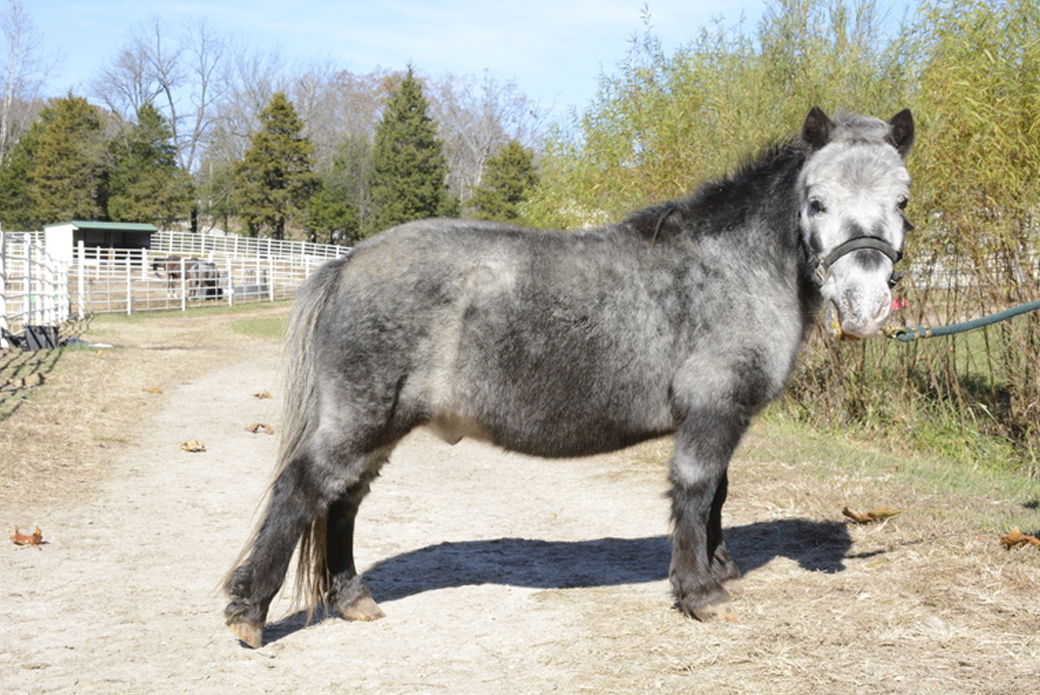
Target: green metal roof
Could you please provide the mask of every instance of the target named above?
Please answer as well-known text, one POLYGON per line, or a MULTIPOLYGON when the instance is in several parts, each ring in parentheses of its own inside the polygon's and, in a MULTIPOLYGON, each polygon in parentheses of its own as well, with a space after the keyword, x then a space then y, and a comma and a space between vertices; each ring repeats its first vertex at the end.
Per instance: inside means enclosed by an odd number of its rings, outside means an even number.
POLYGON ((147 223, 130 223, 74 220, 69 222, 59 223, 44 225, 46 227, 60 226, 66 224, 71 224, 76 230, 95 230, 114 231, 137 232, 157 232, 158 230, 154 225, 147 223))

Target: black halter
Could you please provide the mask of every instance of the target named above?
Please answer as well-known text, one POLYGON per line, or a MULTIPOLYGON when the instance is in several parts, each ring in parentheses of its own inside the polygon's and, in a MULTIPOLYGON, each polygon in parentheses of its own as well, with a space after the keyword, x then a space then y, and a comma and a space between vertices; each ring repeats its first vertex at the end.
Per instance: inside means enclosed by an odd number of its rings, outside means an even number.
MULTIPOLYGON (((859 236, 848 240, 836 247, 825 257, 821 259, 813 254, 811 261, 813 266, 813 276, 817 285, 822 287, 828 279, 832 265, 846 255, 858 250, 867 249, 879 251, 892 261, 893 266, 901 260, 903 254, 882 238, 871 236, 859 236)), ((890 285, 894 285, 902 277, 903 273, 893 273, 889 281, 890 285)))

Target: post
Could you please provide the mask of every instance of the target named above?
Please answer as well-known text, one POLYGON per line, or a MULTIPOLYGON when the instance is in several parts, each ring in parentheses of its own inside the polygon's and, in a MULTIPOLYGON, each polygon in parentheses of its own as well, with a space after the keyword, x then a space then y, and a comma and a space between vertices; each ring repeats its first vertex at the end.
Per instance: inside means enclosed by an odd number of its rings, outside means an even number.
POLYGON ((85 304, 85 274, 86 270, 85 261, 85 241, 81 239, 78 243, 77 251, 78 257, 77 287, 78 293, 78 319, 84 319, 86 315, 85 304))
POLYGON ((55 290, 56 300, 56 320, 57 324, 63 323, 69 319, 71 307, 71 298, 69 290, 69 281, 70 263, 65 261, 56 261, 57 265, 57 284, 55 290))
POLYGON ((40 325, 45 326, 56 325, 55 316, 56 297, 54 295, 57 282, 56 281, 55 261, 45 251, 43 255, 43 264, 41 268, 41 296, 40 325))
POLYGON ((34 317, 35 305, 33 292, 34 288, 33 257, 33 244, 26 239, 26 308, 27 306, 25 325, 30 325, 34 324, 34 317))
POLYGON ((128 251, 125 255, 125 269, 126 291, 126 315, 132 315, 132 276, 131 255, 128 251))
POLYGON ((7 272, 6 265, 6 234, 0 229, 0 330, 0 349, 6 349, 10 346, 4 336, 9 329, 7 318, 6 279, 7 272))
POLYGON ((187 304, 187 290, 186 267, 186 259, 181 256, 180 261, 181 271, 180 275, 181 283, 181 310, 186 312, 187 304))
POLYGON ((268 255, 268 287, 269 301, 275 301, 275 282, 274 261, 272 256, 268 255))
POLYGON ((228 306, 231 307, 233 304, 233 299, 234 285, 232 277, 232 261, 230 257, 226 258, 227 278, 227 283, 226 290, 228 306))

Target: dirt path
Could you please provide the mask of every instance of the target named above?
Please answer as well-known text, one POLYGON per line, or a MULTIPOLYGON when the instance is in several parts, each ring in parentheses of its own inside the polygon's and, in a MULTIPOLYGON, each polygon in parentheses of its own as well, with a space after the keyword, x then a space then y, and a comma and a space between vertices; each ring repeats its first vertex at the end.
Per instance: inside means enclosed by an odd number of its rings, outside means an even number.
MULTIPOLYGON (((404 441, 361 510, 357 555, 386 619, 361 625, 330 619, 306 627, 296 614, 268 628, 264 649, 244 650, 223 624, 218 583, 247 537, 274 458, 275 437, 247 432, 244 426, 258 421, 278 427, 276 403, 250 394, 275 387, 276 349, 259 346, 236 363, 167 389, 157 415, 141 422, 94 495, 40 511, 28 503, 12 513, 46 529, 44 549, 6 547, 0 563, 0 693, 21 693, 459 693, 463 694, 576 693, 1028 693, 1040 685, 1036 565, 1018 569, 1019 587, 997 575, 968 578, 974 600, 993 604, 988 619, 944 601, 960 588, 943 586, 931 602, 887 584, 883 562, 922 570, 943 559, 919 548, 912 537, 851 529, 838 520, 807 517, 797 494, 774 494, 790 469, 774 465, 767 474, 738 461, 726 521, 734 555, 747 574, 740 622, 730 625, 697 625, 669 607, 667 507, 659 447, 576 461, 546 461, 511 455, 465 441, 452 448, 420 430, 404 441), (206 443, 206 453, 182 453, 178 444, 193 438, 206 443)), ((282 600, 271 615, 290 611, 282 600)))

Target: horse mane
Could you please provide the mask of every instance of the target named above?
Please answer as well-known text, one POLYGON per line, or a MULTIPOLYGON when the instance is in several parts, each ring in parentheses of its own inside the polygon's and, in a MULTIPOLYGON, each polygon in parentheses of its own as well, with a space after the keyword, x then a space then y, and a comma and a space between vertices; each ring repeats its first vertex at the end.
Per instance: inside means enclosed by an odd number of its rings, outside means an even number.
POLYGON ((876 144, 886 142, 891 142, 891 127, 889 123, 875 117, 846 112, 839 112, 834 117, 834 127, 831 134, 830 142, 844 142, 868 144, 876 144))
POLYGON ((652 243, 661 242, 678 233, 689 233, 695 230, 702 234, 716 233, 740 226, 752 212, 761 213, 762 207, 760 198, 764 195, 770 196, 778 204, 771 207, 781 213, 782 202, 776 195, 786 185, 793 184, 795 179, 787 176, 797 173, 808 158, 809 149, 800 138, 792 138, 772 145, 759 152, 758 156, 745 160, 734 173, 724 178, 702 183, 688 196, 656 205, 631 214, 625 224, 652 243), (683 223, 677 221, 673 213, 679 213, 683 223))

